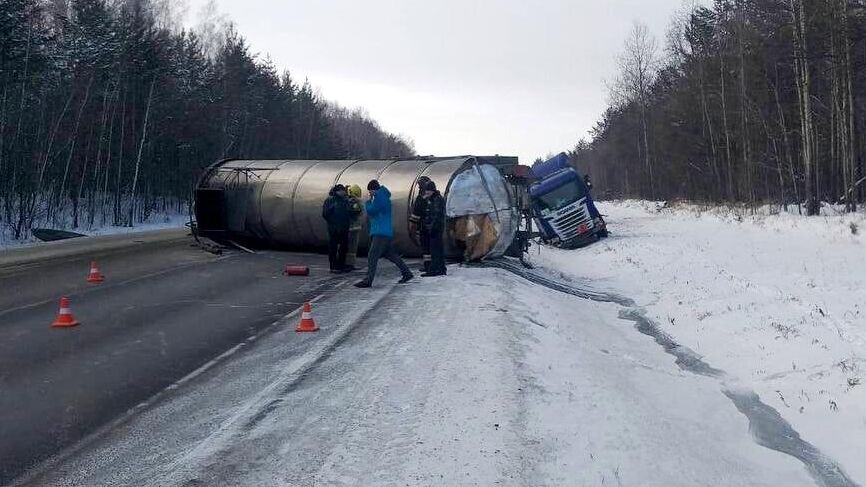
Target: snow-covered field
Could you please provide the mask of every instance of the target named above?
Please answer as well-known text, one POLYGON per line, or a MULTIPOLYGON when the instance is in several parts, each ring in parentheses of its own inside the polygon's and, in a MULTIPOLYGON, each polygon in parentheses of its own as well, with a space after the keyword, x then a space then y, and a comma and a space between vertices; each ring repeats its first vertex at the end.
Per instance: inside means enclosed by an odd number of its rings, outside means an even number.
POLYGON ((725 372, 726 380, 756 391, 764 402, 774 407, 803 437, 838 462, 860 483, 866 483, 866 314, 866 214, 841 215, 827 209, 827 216, 808 218, 792 214, 752 214, 719 208, 710 210, 684 205, 663 208, 655 203, 627 201, 599 205, 609 224, 612 237, 585 249, 569 252, 545 248, 532 256, 533 261, 554 272, 633 299, 663 331, 704 358, 708 364, 725 372))

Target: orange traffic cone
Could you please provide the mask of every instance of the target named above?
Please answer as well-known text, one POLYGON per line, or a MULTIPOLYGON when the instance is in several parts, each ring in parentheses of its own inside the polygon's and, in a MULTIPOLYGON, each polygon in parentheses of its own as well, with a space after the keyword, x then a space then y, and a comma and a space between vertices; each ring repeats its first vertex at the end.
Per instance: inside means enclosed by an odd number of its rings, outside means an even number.
POLYGON ((91 262, 91 267, 88 279, 87 280, 88 283, 101 283, 105 281, 105 277, 99 270, 95 261, 91 262))
POLYGON ((296 330, 296 332, 300 333, 305 332, 315 332, 319 330, 319 329, 313 318, 312 313, 312 309, 311 304, 308 302, 304 304, 301 320, 296 330))
POLYGON ((62 297, 60 301, 60 308, 58 316, 51 326, 55 328, 68 328, 77 326, 80 324, 74 317, 70 308, 70 300, 66 297, 62 297))

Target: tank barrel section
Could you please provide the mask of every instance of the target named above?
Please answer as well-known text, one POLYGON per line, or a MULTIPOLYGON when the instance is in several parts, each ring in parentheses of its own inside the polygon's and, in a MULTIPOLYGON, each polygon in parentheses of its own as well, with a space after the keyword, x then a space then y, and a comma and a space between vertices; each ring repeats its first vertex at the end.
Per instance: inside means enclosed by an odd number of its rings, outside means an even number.
MULTIPOLYGON (((409 220, 413 203, 418 194, 417 181, 421 176, 428 176, 447 199, 465 197, 451 192, 452 183, 458 175, 476 167, 492 166, 500 176, 490 184, 512 184, 512 174, 518 166, 518 158, 497 156, 487 157, 459 156, 461 157, 372 160, 227 160, 216 163, 203 173, 195 192, 195 212, 199 234, 217 240, 235 239, 254 242, 267 247, 322 250, 328 246, 327 226, 321 215, 322 205, 332 187, 337 184, 366 186, 370 180, 376 179, 391 192, 394 242, 400 252, 408 256, 420 256, 421 252, 416 236, 410 230, 409 220)), ((456 239, 453 232, 447 232, 446 249, 451 257, 461 255, 465 243, 456 239)), ((364 214, 360 239, 362 251, 368 243, 366 215, 364 214)), ((504 207, 517 209, 518 200, 510 196, 504 207)), ((512 238, 507 232, 501 237, 512 238)))

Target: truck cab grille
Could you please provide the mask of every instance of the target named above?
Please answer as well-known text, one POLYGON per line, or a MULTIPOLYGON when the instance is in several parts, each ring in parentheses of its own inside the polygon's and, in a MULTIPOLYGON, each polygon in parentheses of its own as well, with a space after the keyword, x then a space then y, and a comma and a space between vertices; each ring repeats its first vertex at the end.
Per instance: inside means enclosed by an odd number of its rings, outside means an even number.
POLYGON ((564 242, 575 239, 588 232, 594 228, 594 224, 586 206, 584 198, 563 209, 559 210, 551 221, 551 225, 562 241, 564 242))

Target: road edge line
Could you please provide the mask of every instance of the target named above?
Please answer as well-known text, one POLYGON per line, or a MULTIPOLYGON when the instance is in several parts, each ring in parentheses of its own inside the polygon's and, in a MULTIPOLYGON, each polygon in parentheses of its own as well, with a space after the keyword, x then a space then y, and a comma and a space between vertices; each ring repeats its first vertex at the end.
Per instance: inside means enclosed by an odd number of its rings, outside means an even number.
POLYGON ((160 482, 166 482, 169 486, 179 479, 173 477, 197 471, 201 468, 201 461, 209 456, 207 452, 223 450, 226 443, 265 406, 273 400, 273 393, 301 380, 308 371, 325 357, 337 346, 384 300, 397 288, 396 282, 385 288, 383 293, 376 297, 353 318, 342 327, 292 361, 283 374, 264 387, 254 396, 240 406, 237 411, 208 436, 198 442, 182 456, 175 459, 166 467, 169 471, 157 474, 152 478, 158 478, 160 482))
MULTIPOLYGON (((111 431, 127 422, 137 414, 161 401, 167 394, 171 393, 204 374, 217 365, 221 363, 274 328, 287 323, 303 311, 302 305, 260 330, 243 341, 174 382, 165 387, 146 400, 134 406, 113 420, 62 451, 36 465, 8 484, 6 487, 21 487, 27 485, 43 476, 46 472, 67 460, 79 452, 90 446, 111 431)), ((318 302, 326 296, 324 292, 309 300, 310 303, 318 302)), ((383 297, 390 293, 390 288, 383 297)))

